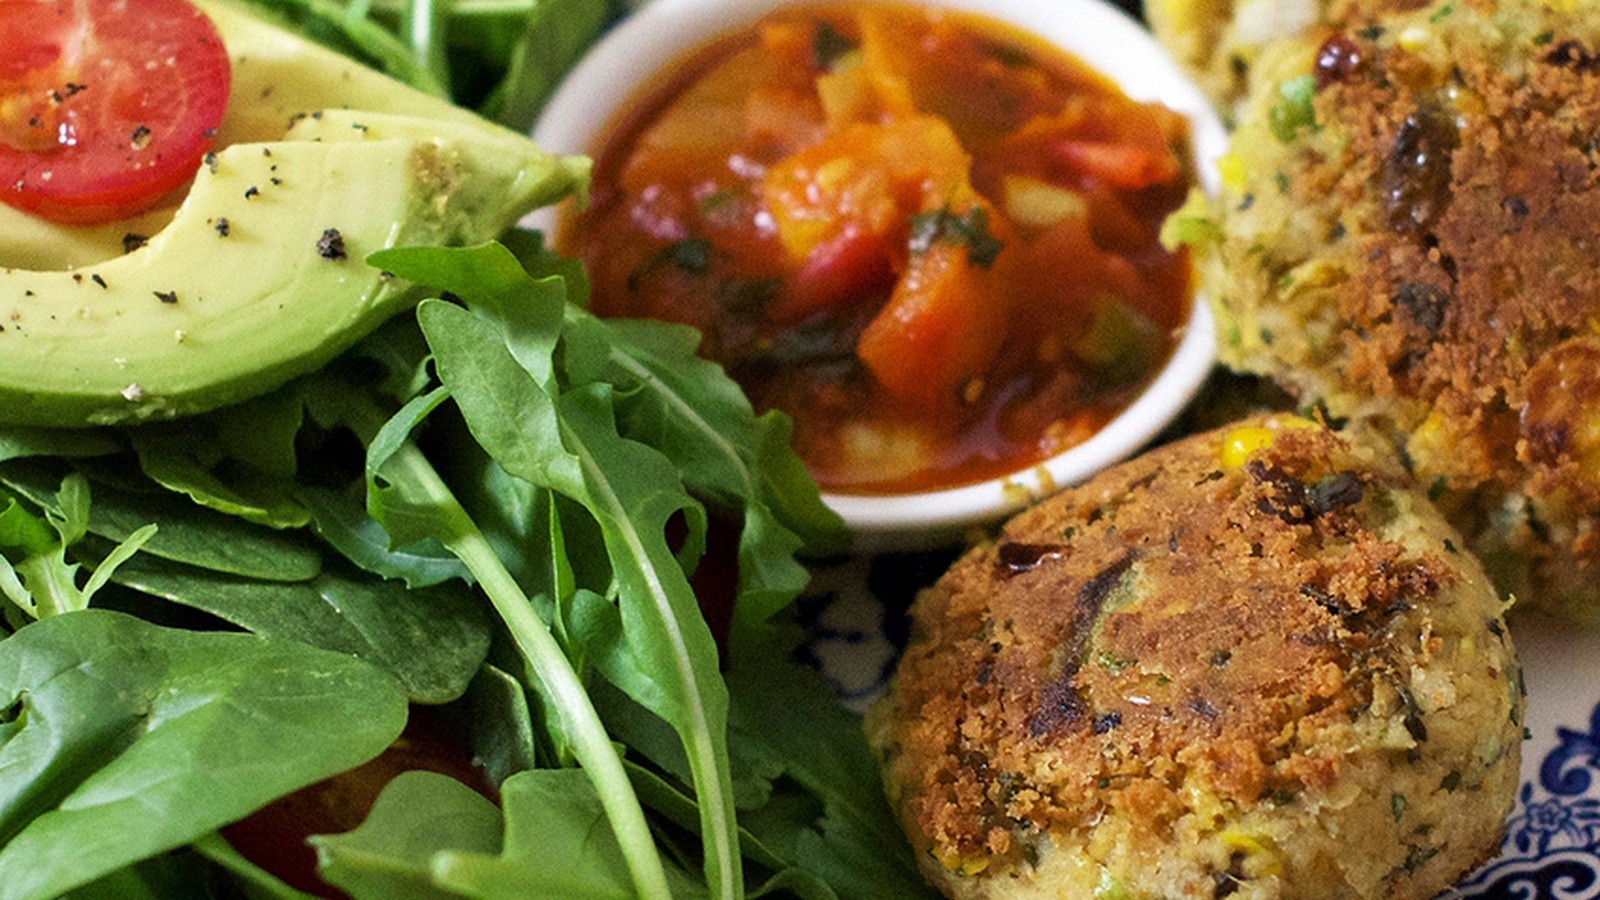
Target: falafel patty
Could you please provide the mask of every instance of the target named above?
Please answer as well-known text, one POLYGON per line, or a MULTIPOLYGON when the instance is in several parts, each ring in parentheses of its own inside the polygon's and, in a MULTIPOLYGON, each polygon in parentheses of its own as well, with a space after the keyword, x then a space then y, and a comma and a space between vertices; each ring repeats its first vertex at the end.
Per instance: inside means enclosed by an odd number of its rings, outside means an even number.
POLYGON ((1419 7, 1419 0, 1149 0, 1144 5, 1145 14, 1158 41, 1182 64, 1228 120, 1235 104, 1247 94, 1253 66, 1264 48, 1278 41, 1296 38, 1317 27, 1360 27, 1382 12, 1419 7))
POLYGON ((1170 224, 1195 246, 1200 287, 1219 312, 1222 357, 1232 367, 1269 375, 1335 417, 1353 417, 1385 434, 1431 490, 1504 590, 1579 620, 1600 620, 1600 6, 1567 2, 1443 0, 1412 12, 1382 16, 1354 30, 1323 30, 1264 49, 1252 76, 1255 86, 1223 166, 1223 194, 1212 204, 1198 197, 1170 224))
POLYGON ((913 639, 886 694, 868 715, 868 736, 883 761, 887 790, 930 880, 953 898, 1428 898, 1493 853, 1514 798, 1520 757, 1522 686, 1499 601, 1474 558, 1404 471, 1371 450, 1301 418, 1264 417, 1182 440, 1123 464, 1018 516, 992 542, 972 550, 913 605, 913 639))

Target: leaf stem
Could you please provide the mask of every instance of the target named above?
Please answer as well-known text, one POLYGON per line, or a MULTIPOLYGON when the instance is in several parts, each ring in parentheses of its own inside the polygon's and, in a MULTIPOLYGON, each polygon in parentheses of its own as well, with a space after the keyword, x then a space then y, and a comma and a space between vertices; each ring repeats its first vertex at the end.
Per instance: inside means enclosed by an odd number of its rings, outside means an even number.
POLYGON ((561 718, 565 735, 573 742, 573 753, 593 783, 623 852, 635 888, 641 898, 670 898, 664 869, 641 806, 619 756, 575 671, 526 595, 421 451, 408 440, 390 460, 384 472, 396 486, 423 494, 440 515, 445 532, 440 539, 470 569, 523 654, 549 703, 561 718))
POLYGON ((430 73, 435 81, 449 91, 450 77, 445 50, 445 39, 446 21, 444 12, 431 0, 408 0, 404 27, 404 35, 420 68, 430 73))
MULTIPOLYGON (((652 567, 640 565, 639 575, 645 599, 654 607, 683 689, 683 698, 692 727, 679 728, 702 810, 702 828, 708 880, 713 896, 729 900, 743 893, 731 778, 725 750, 717 745, 704 699, 705 688, 693 662, 693 652, 674 612, 668 590, 652 567)), ((594 501, 606 512, 617 539, 624 545, 626 556, 643 561, 651 557, 624 504, 609 487, 609 481, 580 436, 564 430, 570 446, 585 448, 578 454, 595 490, 594 501)))

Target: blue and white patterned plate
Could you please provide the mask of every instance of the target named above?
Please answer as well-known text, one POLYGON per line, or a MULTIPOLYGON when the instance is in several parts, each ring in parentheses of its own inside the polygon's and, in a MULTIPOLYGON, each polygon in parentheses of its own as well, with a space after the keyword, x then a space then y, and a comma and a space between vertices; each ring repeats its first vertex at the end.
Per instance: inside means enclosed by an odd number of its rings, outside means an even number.
POLYGON ((1522 619, 1512 622, 1512 632, 1524 667, 1529 699, 1526 720, 1529 736, 1524 747, 1519 798, 1498 857, 1443 897, 1453 900, 1586 900, 1600 897, 1600 634, 1541 620, 1522 619))
MULTIPOLYGON (((1512 621, 1512 631, 1524 668, 1529 697, 1520 789, 1498 857, 1437 900, 1600 900, 1600 633, 1533 618, 1512 621)), ((937 578, 956 557, 948 552, 893 554, 848 560, 819 570, 812 591, 800 604, 802 622, 809 631, 812 660, 833 682, 845 704, 860 712, 881 690, 906 639, 905 611, 917 591, 937 578)))

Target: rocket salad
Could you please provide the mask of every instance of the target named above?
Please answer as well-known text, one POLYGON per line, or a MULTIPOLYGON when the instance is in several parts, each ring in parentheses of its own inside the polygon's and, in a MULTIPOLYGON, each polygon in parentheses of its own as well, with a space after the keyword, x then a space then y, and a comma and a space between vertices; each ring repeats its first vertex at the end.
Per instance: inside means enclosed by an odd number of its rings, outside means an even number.
MULTIPOLYGON (((429 289, 428 297, 319 370, 243 403, 175 421, 83 428, 0 427, 0 897, 299 897, 330 884, 354 897, 919 896, 926 892, 886 806, 857 724, 814 675, 791 663, 782 611, 807 582, 797 553, 838 550, 839 527, 790 449, 783 416, 757 415, 720 369, 693 356, 698 336, 680 325, 601 320, 584 311, 587 283, 578 265, 550 254, 535 234, 513 232, 487 246, 377 251, 366 264, 429 289), (431 760, 385 782, 361 826, 324 828, 314 838, 317 880, 246 848, 261 811, 314 784, 334 792, 366 761, 414 746, 424 731, 472 764, 458 768, 431 760), (726 614, 702 611, 719 581, 733 585, 726 614), (715 572, 726 549, 736 572, 715 572)), ((464 0, 452 5, 276 0, 262 10, 399 77, 522 127, 559 74, 616 12, 597 0, 464 0)))

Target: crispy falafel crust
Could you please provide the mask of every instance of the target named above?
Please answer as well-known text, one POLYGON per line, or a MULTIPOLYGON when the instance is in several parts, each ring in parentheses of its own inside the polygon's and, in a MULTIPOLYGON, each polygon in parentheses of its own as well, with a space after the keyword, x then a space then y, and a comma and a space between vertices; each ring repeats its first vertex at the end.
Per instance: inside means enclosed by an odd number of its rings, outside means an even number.
POLYGON ((1476 564, 1401 472, 1303 420, 1267 419, 1191 438, 1122 465, 1017 517, 994 542, 971 551, 914 607, 914 636, 888 696, 869 715, 869 734, 884 759, 888 790, 930 878, 952 897, 1091 896, 1113 883, 1132 897, 1430 897, 1493 851, 1511 803, 1519 757, 1520 682, 1496 598, 1476 564))
POLYGON ((1428 0, 1146 0, 1144 11, 1154 34, 1173 57, 1180 62, 1226 118, 1249 90, 1252 70, 1263 50, 1274 42, 1298 37, 1312 29, 1328 27, 1361 27, 1384 13, 1412 10, 1427 4, 1428 0))
POLYGON ((1200 249, 1201 286, 1223 320, 1221 355, 1236 368, 1270 375, 1337 416, 1355 416, 1384 434, 1406 455, 1422 483, 1436 486, 1446 508, 1504 589, 1578 619, 1600 620, 1600 211, 1600 10, 1572 4, 1443 0, 1421 9, 1375 17, 1364 25, 1317 29, 1264 51, 1231 154, 1236 173, 1209 214, 1218 240, 1200 249), (1314 124, 1284 127, 1285 84, 1315 78, 1314 124), (1336 41, 1353 64, 1333 72, 1317 62, 1336 41))

